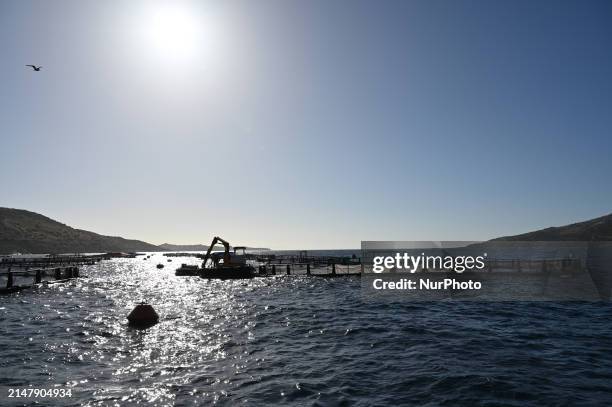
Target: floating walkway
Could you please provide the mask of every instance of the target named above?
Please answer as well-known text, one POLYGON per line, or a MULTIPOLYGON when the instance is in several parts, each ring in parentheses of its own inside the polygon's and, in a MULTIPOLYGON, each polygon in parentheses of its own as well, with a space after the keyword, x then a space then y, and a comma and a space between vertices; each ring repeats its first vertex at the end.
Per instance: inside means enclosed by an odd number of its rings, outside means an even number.
POLYGON ((0 272, 0 277, 4 277, 6 279, 6 283, 4 287, 0 289, 0 294, 8 294, 26 289, 35 287, 42 284, 49 284, 65 282, 80 277, 80 272, 78 266, 71 266, 69 267, 58 267, 51 269, 35 269, 14 271, 10 269, 0 272), (32 279, 31 284, 16 284, 17 277, 21 280, 26 279, 32 279), (45 277, 51 277, 51 280, 50 280, 45 277))
POLYGON ((257 267, 259 276, 266 276, 282 274, 287 275, 303 275, 317 277, 335 278, 338 277, 360 277, 363 271, 361 258, 354 256, 309 256, 305 250, 296 255, 259 254, 252 257, 257 267))
MULTIPOLYGON (((329 278, 346 277, 360 277, 362 273, 362 266, 358 258, 349 262, 338 261, 339 258, 326 257, 322 258, 316 258, 312 257, 308 259, 292 257, 290 256, 268 257, 262 258, 258 256, 254 256, 250 258, 250 263, 254 268, 251 278, 275 276, 278 275, 297 275, 329 278)), ((203 269, 197 266, 193 265, 182 264, 176 271, 175 275, 180 276, 205 276, 203 269)))
MULTIPOLYGON (((249 260, 256 270, 253 277, 265 277, 277 275, 298 275, 333 278, 338 277, 359 277, 364 273, 372 273, 372 266, 363 264, 360 258, 350 257, 308 256, 276 255, 250 255, 249 260)), ((584 265, 583 259, 573 259, 564 258, 560 259, 486 259, 484 269, 477 271, 483 273, 498 272, 539 273, 562 272, 573 272, 582 269, 584 265)), ((183 264, 176 272, 176 276, 200 276, 202 270, 199 266, 183 264)), ((450 270, 424 269, 418 269, 417 273, 430 273, 447 272, 450 270)), ((403 270, 389 270, 388 272, 406 272, 403 270)))
POLYGON ((362 268, 360 264, 348 264, 344 265, 333 263, 329 265, 323 265, 315 263, 269 263, 267 264, 258 266, 258 276, 264 277, 274 275, 304 275, 308 276, 329 278, 344 277, 361 277, 362 272, 362 268))
POLYGON ((45 284, 52 284, 66 282, 80 277, 80 266, 87 265, 93 265, 103 259, 108 259, 107 255, 64 255, 60 256, 22 257, 5 257, 0 260, 0 295, 13 293, 22 290, 36 287, 45 284))

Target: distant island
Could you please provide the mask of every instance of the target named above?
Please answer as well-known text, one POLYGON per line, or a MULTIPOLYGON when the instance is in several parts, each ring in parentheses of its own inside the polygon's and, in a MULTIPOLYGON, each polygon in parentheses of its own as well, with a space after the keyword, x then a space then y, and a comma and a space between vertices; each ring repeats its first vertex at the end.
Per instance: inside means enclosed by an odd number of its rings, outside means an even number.
MULTIPOLYGON (((201 244, 185 245, 181 245, 166 243, 164 243, 158 246, 162 251, 169 251, 173 252, 182 251, 194 251, 203 252, 208 250, 209 246, 201 244)), ((256 251, 265 251, 270 250, 269 248, 251 247, 246 247, 247 250, 256 251)))
POLYGON ((171 251, 206 251, 209 247, 201 244, 189 245, 178 245, 166 243, 159 246, 142 241, 102 235, 92 232, 73 228, 64 224, 37 213, 25 210, 0 207, 0 254, 25 253, 47 254, 68 253, 134 252, 171 251))
MULTIPOLYGON (((185 245, 179 245, 167 243, 156 245, 142 241, 102 235, 92 232, 73 228, 37 213, 20 209, 0 208, 0 254, 23 253, 55 254, 60 253, 138 252, 165 251, 208 251, 208 246, 203 244, 185 245)), ((590 220, 559 227, 552 227, 523 234, 501 237, 493 240, 504 241, 612 241, 612 214, 590 220)), ((251 250, 270 250, 266 248, 249 248, 251 250)))

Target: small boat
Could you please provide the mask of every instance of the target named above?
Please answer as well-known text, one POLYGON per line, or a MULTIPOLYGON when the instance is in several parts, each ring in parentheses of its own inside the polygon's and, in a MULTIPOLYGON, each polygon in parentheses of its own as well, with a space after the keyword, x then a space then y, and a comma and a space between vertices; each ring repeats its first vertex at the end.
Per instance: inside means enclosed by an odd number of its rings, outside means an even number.
POLYGON ((161 264, 157 264, 157 268, 159 269, 163 269, 164 267, 164 265, 160 263, 161 264))

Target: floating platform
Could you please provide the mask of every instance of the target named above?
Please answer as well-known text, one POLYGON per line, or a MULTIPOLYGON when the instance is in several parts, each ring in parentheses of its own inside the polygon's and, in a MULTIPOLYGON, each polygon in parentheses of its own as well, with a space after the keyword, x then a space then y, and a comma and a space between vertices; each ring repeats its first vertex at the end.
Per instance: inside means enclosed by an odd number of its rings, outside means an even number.
POLYGON ((182 264, 175 272, 175 276, 199 276, 203 278, 214 279, 246 279, 262 277, 267 277, 279 275, 309 276, 325 278, 334 278, 361 277, 362 272, 361 265, 337 265, 335 264, 318 266, 308 263, 296 263, 294 264, 287 263, 283 264, 261 264, 255 267, 249 264, 241 266, 211 268, 203 269, 196 265, 182 264))
POLYGON ((258 276, 254 267, 248 265, 228 267, 206 268, 202 269, 196 265, 192 265, 182 264, 175 272, 175 276, 198 276, 207 279, 250 279, 258 276))
POLYGON ((192 265, 182 264, 181 267, 177 268, 175 272, 176 277, 177 276, 199 276, 200 272, 200 268, 196 265, 192 265))
POLYGON ((241 266, 222 267, 210 268, 199 269, 199 277, 207 279, 253 279, 256 275, 254 267, 247 265, 241 266))

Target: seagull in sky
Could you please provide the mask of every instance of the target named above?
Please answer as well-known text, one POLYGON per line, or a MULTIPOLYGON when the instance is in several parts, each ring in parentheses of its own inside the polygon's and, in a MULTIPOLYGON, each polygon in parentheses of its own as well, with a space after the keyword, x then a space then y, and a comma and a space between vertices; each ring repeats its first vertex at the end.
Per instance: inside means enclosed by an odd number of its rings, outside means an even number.
POLYGON ((27 65, 26 66, 30 67, 35 71, 40 71, 40 70, 42 67, 43 66, 27 65))

